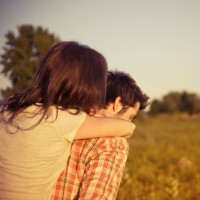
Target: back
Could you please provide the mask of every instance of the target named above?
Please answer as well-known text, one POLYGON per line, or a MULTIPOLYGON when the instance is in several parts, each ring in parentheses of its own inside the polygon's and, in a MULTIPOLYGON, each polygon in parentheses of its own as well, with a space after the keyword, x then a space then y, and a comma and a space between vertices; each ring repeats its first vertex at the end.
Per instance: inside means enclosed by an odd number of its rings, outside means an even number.
MULTIPOLYGON (((66 111, 59 110, 57 119, 55 121, 56 113, 56 109, 51 106, 51 117, 46 122, 44 121, 33 129, 25 130, 20 129, 14 134, 7 132, 10 131, 15 131, 13 127, 1 124, 0 131, 0 191, 1 199, 17 199, 21 200, 36 199, 49 199, 52 188, 60 174, 64 170, 69 156, 71 143, 75 135, 85 118, 85 113, 81 113, 77 115, 73 115, 66 111)), ((25 112, 21 114, 15 119, 14 123, 24 128, 28 128, 35 124, 41 116, 37 115, 33 117, 33 113, 37 112, 38 106, 31 106, 25 112)))

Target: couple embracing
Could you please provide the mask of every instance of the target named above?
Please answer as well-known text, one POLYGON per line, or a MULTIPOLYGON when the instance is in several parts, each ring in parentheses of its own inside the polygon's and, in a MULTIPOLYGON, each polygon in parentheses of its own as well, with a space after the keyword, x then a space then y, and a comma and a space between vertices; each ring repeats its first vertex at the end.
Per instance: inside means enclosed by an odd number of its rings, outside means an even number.
POLYGON ((141 90, 136 83, 128 74, 121 72, 107 72, 107 64, 103 55, 87 46, 74 42, 60 42, 50 49, 40 61, 36 75, 31 87, 22 93, 16 94, 1 102, 0 129, 0 199, 32 200, 61 199, 115 199, 128 153, 128 144, 126 139, 132 135, 135 129, 135 125, 131 122, 139 110, 144 109, 147 105, 148 97, 141 90))

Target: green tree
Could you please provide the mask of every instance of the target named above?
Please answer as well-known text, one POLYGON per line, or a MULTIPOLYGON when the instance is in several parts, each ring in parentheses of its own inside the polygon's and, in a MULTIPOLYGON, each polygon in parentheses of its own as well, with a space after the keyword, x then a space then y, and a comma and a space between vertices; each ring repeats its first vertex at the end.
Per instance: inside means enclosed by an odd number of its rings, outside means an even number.
POLYGON ((186 112, 190 114, 199 113, 200 111, 200 99, 197 95, 193 93, 183 92, 181 95, 181 105, 180 107, 181 111, 186 112))
POLYGON ((164 96, 162 101, 163 105, 163 111, 165 112, 172 113, 180 111, 181 100, 181 96, 180 93, 176 92, 170 92, 170 93, 164 96))
POLYGON ((161 102, 159 100, 155 99, 156 100, 153 100, 150 106, 149 114, 152 115, 153 115, 157 114, 161 112, 162 108, 161 102))
POLYGON ((23 25, 18 27, 18 32, 17 36, 14 32, 10 31, 6 34, 6 43, 4 47, 4 52, 1 56, 1 63, 3 67, 1 73, 7 77, 11 83, 11 86, 4 90, 1 90, 2 97, 7 97, 14 94, 22 91, 29 87, 31 83, 32 79, 37 67, 40 57, 54 44, 60 40, 53 34, 48 32, 48 30, 41 27, 34 27, 31 25, 23 25))
POLYGON ((149 114, 152 115, 154 115, 160 113, 170 113, 185 112, 189 114, 191 114, 200 113, 200 98, 197 94, 185 92, 170 92, 164 96, 163 97, 161 100, 156 100, 158 99, 153 100, 150 106, 149 114))

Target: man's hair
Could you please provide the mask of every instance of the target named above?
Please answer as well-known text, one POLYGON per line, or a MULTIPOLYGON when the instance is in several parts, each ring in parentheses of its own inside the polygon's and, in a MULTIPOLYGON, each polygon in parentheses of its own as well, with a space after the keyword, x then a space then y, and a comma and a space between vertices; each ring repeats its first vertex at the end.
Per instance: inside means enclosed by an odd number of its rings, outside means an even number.
POLYGON ((127 73, 115 70, 116 71, 109 71, 108 74, 107 88, 106 105, 110 105, 109 104, 114 102, 117 97, 120 96, 121 98, 121 102, 124 107, 130 106, 134 106, 138 101, 140 104, 140 110, 145 109, 148 104, 148 101, 149 97, 145 94, 142 91, 138 85, 137 85, 135 80, 127 73))

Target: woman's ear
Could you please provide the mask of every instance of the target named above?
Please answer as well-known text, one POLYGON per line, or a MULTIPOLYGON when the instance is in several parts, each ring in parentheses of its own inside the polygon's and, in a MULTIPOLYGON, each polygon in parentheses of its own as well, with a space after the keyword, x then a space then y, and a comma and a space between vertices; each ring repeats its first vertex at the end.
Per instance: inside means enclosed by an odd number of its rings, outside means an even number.
POLYGON ((113 110, 116 114, 117 112, 118 114, 119 110, 120 112, 123 107, 121 102, 121 98, 119 95, 115 100, 114 104, 113 105, 113 110))

